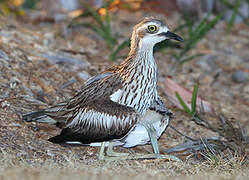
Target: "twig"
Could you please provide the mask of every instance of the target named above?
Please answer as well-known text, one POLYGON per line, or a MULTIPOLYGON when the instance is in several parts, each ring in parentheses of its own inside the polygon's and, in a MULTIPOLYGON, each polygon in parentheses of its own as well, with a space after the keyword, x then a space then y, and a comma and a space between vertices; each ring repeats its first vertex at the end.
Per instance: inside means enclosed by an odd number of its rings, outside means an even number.
POLYGON ((183 136, 187 139, 191 140, 192 141, 196 141, 196 140, 184 134, 179 131, 174 127, 171 125, 169 125, 169 127, 176 131, 178 133, 183 136))

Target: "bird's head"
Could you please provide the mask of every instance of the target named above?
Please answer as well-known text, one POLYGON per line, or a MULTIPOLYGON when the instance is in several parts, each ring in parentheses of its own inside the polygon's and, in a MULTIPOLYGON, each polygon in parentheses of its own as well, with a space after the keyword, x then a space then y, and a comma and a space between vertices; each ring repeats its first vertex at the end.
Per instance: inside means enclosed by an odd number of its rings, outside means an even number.
POLYGON ((131 48, 143 47, 144 48, 153 48, 154 45, 164 40, 169 39, 173 39, 177 41, 183 41, 183 39, 179 36, 169 31, 168 27, 161 21, 157 19, 153 18, 145 18, 145 19, 134 27, 131 40, 131 48))

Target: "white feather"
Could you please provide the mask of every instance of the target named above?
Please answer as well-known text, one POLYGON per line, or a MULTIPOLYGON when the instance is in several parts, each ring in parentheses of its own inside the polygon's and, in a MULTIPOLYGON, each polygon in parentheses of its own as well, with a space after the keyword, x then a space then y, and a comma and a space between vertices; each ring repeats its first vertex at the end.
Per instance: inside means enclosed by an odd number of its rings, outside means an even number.
POLYGON ((130 134, 126 137, 124 142, 126 143, 122 146, 125 147, 134 147, 134 146, 146 144, 149 140, 149 136, 147 132, 147 131, 143 125, 139 124, 137 124, 134 129, 134 130, 130 132, 130 134))
POLYGON ((107 126, 105 127, 108 128, 112 126, 112 123, 117 123, 117 121, 121 121, 119 118, 118 120, 116 116, 107 115, 109 114, 99 112, 92 110, 85 109, 84 111, 82 110, 78 113, 76 117, 66 126, 72 128, 77 126, 80 128, 81 125, 79 124, 83 124, 86 120, 86 126, 92 124, 96 125, 97 126, 99 124, 103 126, 107 126))
MULTIPOLYGON (((102 145, 102 143, 100 142, 93 142, 95 143, 86 144, 84 145, 89 145, 93 147, 98 147, 102 145)), ((120 146, 124 144, 125 143, 123 143, 119 141, 114 141, 113 147, 114 146, 120 146)), ((109 143, 110 142, 105 142, 105 147, 108 147, 109 143)))
MULTIPOLYGON (((67 141, 66 144, 77 145, 82 145, 86 146, 99 147, 102 145, 102 142, 96 142, 88 144, 84 144, 78 141, 67 141)), ((124 144, 123 142, 118 141, 114 141, 114 146, 120 146, 124 144)), ((105 142, 105 147, 108 147, 109 143, 110 142, 105 142)))
POLYGON ((119 91, 114 92, 110 97, 110 99, 114 102, 118 102, 123 92, 123 90, 119 89, 117 90, 119 91))
MULTIPOLYGON (((125 147, 134 147, 134 146, 146 144, 150 142, 150 139, 147 131, 145 127, 141 124, 136 124, 134 128, 127 137, 123 140, 126 143, 122 146, 125 147)), ((151 110, 147 111, 141 120, 142 122, 140 123, 152 123, 155 129, 157 134, 157 138, 159 138, 165 130, 168 124, 168 120, 162 121, 161 121, 163 117, 162 116, 162 115, 154 111, 149 111, 151 110), (162 125, 162 122, 166 122, 164 123, 162 125)))
POLYGON ((66 144, 78 145, 82 145, 82 143, 78 141, 67 141, 66 144))

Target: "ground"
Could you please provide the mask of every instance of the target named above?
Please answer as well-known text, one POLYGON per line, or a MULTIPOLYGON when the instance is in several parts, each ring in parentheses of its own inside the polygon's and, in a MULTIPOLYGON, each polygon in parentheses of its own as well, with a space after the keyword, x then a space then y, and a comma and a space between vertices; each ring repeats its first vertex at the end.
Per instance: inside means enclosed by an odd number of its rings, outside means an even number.
MULTIPOLYGON (((167 178, 172 179, 247 179, 249 175, 248 161, 244 161, 245 157, 233 155, 231 159, 222 159, 214 160, 210 158, 205 159, 194 157, 190 154, 179 156, 184 162, 177 162, 162 160, 137 160, 106 162, 99 161, 97 157, 98 148, 88 147, 62 146, 50 143, 46 140, 61 131, 54 126, 44 124, 23 122, 21 118, 22 114, 35 110, 44 108, 73 96, 88 78, 114 64, 121 62, 122 58, 114 62, 108 60, 108 50, 104 41, 88 28, 68 29, 66 22, 50 23, 43 23, 27 22, 13 18, 0 17, 0 144, 0 179, 99 179, 163 179, 167 178)), ((185 134, 194 138, 204 138, 213 137, 219 135, 193 123, 185 113, 178 111, 165 94, 165 79, 170 76, 172 80, 191 91, 195 83, 199 83, 199 95, 209 102, 215 110, 214 114, 222 113, 232 121, 239 122, 247 133, 249 128, 248 112, 249 89, 248 80, 242 81, 236 79, 236 72, 241 71, 247 76, 249 72, 249 27, 242 24, 235 25, 230 33, 226 32, 225 23, 221 22, 205 36, 190 53, 200 52, 206 54, 174 69, 175 62, 171 57, 171 49, 163 50, 155 54, 159 69, 159 93, 163 96, 165 103, 174 111, 174 118, 171 125, 185 134)), ((129 37, 133 26, 148 14, 141 12, 130 13, 121 11, 113 16, 112 22, 113 32, 116 33, 119 41, 129 37)), ((159 141, 161 153, 167 149, 183 143, 186 139, 169 127, 159 141)), ((173 15, 167 18, 162 16, 162 20, 167 20, 170 29, 174 29, 180 21, 179 15, 173 15)), ((146 153, 153 152, 149 145, 129 149, 117 148, 119 151, 140 152, 146 153)), ((216 121, 210 113, 208 117, 208 121, 216 121)), ((120 53, 124 55, 130 50, 126 48, 120 53)))

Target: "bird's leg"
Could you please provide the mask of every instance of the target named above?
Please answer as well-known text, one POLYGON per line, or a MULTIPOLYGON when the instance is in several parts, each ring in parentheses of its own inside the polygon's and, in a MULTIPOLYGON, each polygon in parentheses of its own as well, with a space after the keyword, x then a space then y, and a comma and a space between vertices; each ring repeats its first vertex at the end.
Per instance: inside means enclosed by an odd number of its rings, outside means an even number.
POLYGON ((154 158, 165 159, 173 160, 177 161, 181 161, 180 159, 174 156, 170 155, 161 155, 159 151, 159 147, 158 145, 156 131, 153 125, 151 124, 145 124, 144 126, 146 129, 149 135, 151 142, 152 147, 154 152, 154 158))
POLYGON ((112 160, 126 159, 125 157, 129 156, 129 153, 122 153, 114 152, 113 149, 113 142, 109 142, 108 147, 106 151, 106 157, 105 154, 105 143, 107 142, 102 142, 101 145, 99 153, 99 160, 114 161, 112 160))
POLYGON ((126 153, 122 153, 114 152, 113 149, 113 142, 109 142, 109 144, 106 152, 107 156, 114 157, 124 156, 128 156, 130 154, 126 153))
POLYGON ((113 149, 113 142, 109 142, 109 144, 106 153, 106 157, 104 152, 105 148, 105 143, 107 142, 102 142, 99 154, 99 160, 111 161, 120 160, 125 160, 140 159, 144 159, 159 158, 153 154, 136 154, 122 153, 114 152, 113 149))
POLYGON ((150 138, 152 147, 154 152, 155 156, 159 158, 160 156, 159 148, 158 145, 156 131, 154 127, 150 124, 147 124, 143 126, 146 128, 146 129, 150 138))
POLYGON ((119 160, 123 160, 142 159, 167 159, 169 160, 182 161, 174 156, 168 155, 160 155, 159 149, 158 147, 156 131, 152 124, 143 124, 147 131, 151 140, 152 147, 154 152, 153 154, 140 154, 134 153, 136 154, 121 153, 117 153, 113 151, 113 142, 110 142, 106 153, 108 157, 105 157, 104 160, 109 161, 119 160))
POLYGON ((103 142, 102 141, 101 146, 99 153, 99 160, 104 160, 105 156, 104 152, 105 148, 105 142, 103 142))
POLYGON ((100 151, 99 158, 101 160, 111 161, 118 160, 140 159, 165 159, 177 161, 181 161, 181 160, 174 156, 170 155, 161 155, 159 149, 157 139, 157 133, 153 125, 154 124, 146 123, 141 124, 144 126, 148 133, 151 143, 154 153, 152 154, 139 154, 135 153, 135 154, 122 153, 118 153, 113 151, 113 142, 109 142, 109 144, 106 153, 107 156, 105 158, 104 153, 105 146, 104 142, 102 143, 100 151))

